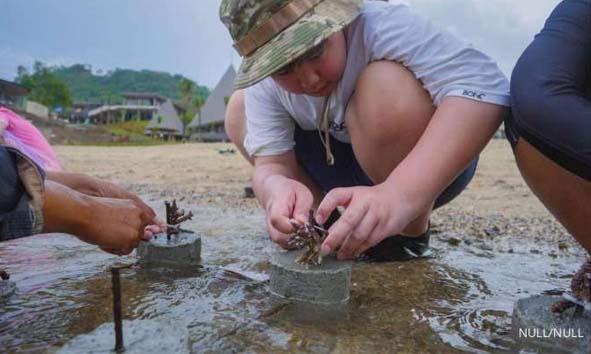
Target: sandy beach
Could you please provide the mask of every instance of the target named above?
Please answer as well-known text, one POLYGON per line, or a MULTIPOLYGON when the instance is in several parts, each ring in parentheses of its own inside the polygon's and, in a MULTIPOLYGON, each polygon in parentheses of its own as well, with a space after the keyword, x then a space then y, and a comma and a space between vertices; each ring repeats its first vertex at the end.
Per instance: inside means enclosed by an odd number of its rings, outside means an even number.
MULTIPOLYGON (((56 150, 66 170, 85 173, 120 183, 140 193, 160 192, 163 197, 184 197, 194 202, 219 203, 227 205, 245 204, 241 197, 244 186, 249 185, 252 168, 238 153, 227 153, 227 149, 232 149, 232 145, 219 143, 211 144, 194 143, 188 144, 136 147, 57 146, 56 150)), ((550 218, 549 214, 528 189, 516 168, 511 150, 507 142, 503 140, 493 140, 486 148, 481 156, 476 176, 466 191, 445 209, 458 209, 483 216, 500 214, 510 216, 524 216, 550 218)))
MULTIPOLYGON (((222 210, 234 209, 255 210, 260 207, 255 199, 245 199, 243 195, 244 187, 250 185, 252 168, 229 143, 192 143, 184 144, 137 147, 57 146, 56 150, 66 170, 85 173, 116 182, 152 201, 176 198, 180 201, 198 206, 216 207, 222 210)), ((498 251, 512 251, 515 240, 526 239, 531 251, 553 255, 558 251, 567 248, 580 254, 582 250, 574 240, 554 219, 527 187, 516 166, 509 144, 504 140, 492 140, 481 155, 477 174, 467 189, 452 202, 434 213, 432 219, 434 233, 455 234, 469 243, 473 240, 481 241, 486 249, 493 247, 498 251)))

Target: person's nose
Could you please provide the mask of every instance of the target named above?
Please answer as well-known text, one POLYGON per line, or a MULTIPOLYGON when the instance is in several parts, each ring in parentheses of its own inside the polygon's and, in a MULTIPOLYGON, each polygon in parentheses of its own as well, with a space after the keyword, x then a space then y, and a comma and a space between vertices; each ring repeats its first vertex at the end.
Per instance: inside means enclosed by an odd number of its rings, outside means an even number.
POLYGON ((306 91, 310 90, 314 90, 320 81, 320 77, 314 68, 309 65, 303 63, 298 65, 295 70, 300 86, 306 91))

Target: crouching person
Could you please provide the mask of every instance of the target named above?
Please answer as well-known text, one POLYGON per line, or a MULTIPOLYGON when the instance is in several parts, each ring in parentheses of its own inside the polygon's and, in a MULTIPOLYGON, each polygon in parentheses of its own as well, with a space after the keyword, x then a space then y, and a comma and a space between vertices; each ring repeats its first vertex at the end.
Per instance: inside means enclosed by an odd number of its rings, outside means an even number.
POLYGON ((238 51, 244 58, 235 82, 238 89, 229 101, 226 122, 228 136, 255 168, 253 183, 257 197, 266 211, 267 223, 272 240, 286 248, 291 218, 305 222, 310 208, 316 209, 316 221, 331 228, 321 248, 324 254, 336 251, 340 260, 362 257, 378 261, 403 260, 421 256, 428 250, 430 215, 433 209, 450 202, 464 190, 474 175, 479 154, 499 126, 509 103, 509 83, 492 59, 411 12, 407 6, 357 0, 289 1, 257 2, 242 0, 223 0, 220 11, 221 19, 228 28, 238 51), (345 210, 337 220, 336 208, 340 206, 345 210))
POLYGON ((541 31, 519 59, 512 76, 512 87, 513 113, 505 122, 506 134, 514 149, 517 164, 524 179, 533 192, 562 225, 570 232, 587 251, 591 252, 591 44, 591 0, 565 0, 557 6, 541 31))

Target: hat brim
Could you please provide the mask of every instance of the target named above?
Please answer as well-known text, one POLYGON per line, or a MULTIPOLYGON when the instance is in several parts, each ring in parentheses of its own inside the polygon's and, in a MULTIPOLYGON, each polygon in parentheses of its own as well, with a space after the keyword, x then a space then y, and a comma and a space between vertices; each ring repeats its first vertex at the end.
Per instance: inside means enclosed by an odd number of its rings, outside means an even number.
POLYGON ((254 85, 272 74, 299 57, 331 35, 353 22, 359 14, 363 0, 324 0, 289 27, 248 56, 244 58, 239 69, 234 83, 235 89, 241 89, 254 85))

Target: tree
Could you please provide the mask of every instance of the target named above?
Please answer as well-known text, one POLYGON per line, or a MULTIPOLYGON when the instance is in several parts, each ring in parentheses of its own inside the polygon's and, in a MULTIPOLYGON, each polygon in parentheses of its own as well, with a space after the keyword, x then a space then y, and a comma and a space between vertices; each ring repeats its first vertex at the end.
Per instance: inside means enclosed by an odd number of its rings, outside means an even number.
POLYGON ((191 97, 195 95, 195 83, 188 79, 184 78, 180 81, 179 86, 179 90, 181 95, 181 99, 184 100, 190 100, 191 97))
POLYGON ((64 108, 68 108, 72 106, 72 96, 69 88, 65 83, 52 73, 51 69, 46 67, 42 62, 35 62, 33 66, 33 72, 31 73, 23 66, 19 66, 17 70, 17 82, 31 90, 30 94, 27 97, 27 99, 38 102, 48 107, 53 110, 58 107, 64 108))
POLYGON ((179 82, 179 90, 181 97, 181 104, 186 110, 185 114, 181 118, 185 126, 191 123, 191 122, 194 117, 199 111, 205 101, 202 95, 198 92, 197 88, 197 84, 191 80, 184 78, 179 82))

